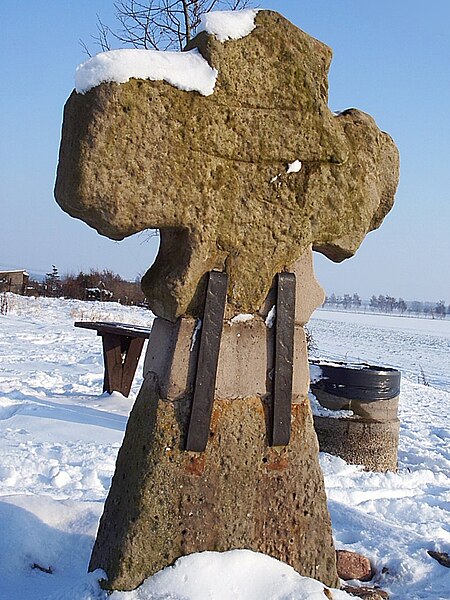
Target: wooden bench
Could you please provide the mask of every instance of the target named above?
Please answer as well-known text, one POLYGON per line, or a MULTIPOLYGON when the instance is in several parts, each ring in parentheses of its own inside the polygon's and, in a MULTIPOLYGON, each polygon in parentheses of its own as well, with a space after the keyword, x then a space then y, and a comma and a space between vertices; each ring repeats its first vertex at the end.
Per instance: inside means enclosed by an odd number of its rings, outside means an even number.
POLYGON ((102 337, 104 364, 104 380, 103 391, 110 393, 117 391, 128 397, 145 340, 149 337, 152 328, 135 325, 111 322, 89 322, 79 321, 74 323, 75 327, 97 330, 97 335, 102 337))

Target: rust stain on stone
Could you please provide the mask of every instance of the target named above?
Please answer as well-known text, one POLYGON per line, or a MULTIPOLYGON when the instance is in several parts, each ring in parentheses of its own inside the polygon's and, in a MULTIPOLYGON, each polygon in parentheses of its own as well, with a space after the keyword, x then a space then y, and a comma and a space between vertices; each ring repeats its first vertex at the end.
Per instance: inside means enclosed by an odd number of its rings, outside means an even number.
POLYGON ((287 457, 285 458, 280 458, 275 460, 271 462, 267 462, 266 465, 266 469, 270 470, 271 471, 283 471, 287 469, 289 465, 289 461, 288 461, 287 457))
POLYGON ((118 458, 116 470, 90 563, 90 569, 103 568, 109 576, 105 586, 109 589, 132 590, 150 575, 160 570, 183 555, 207 550, 224 551, 233 548, 246 548, 268 554, 289 564, 302 575, 319 579, 327 586, 336 586, 338 582, 330 521, 327 509, 322 477, 317 459, 318 447, 308 408, 296 408, 291 443, 285 448, 268 448, 262 399, 258 396, 225 400, 215 399, 216 434, 209 441, 207 451, 201 455, 187 452, 173 439, 183 437, 189 413, 189 398, 183 407, 158 399, 158 380, 147 376, 131 413, 126 436, 118 458), (151 448, 137 457, 135 448, 141 448, 148 438, 148 422, 151 417, 158 425, 151 448), (154 407, 156 415, 149 415, 149 407, 154 407), (172 453, 163 452, 169 446, 172 453))
POLYGON ((186 472, 191 475, 201 476, 203 474, 206 464, 206 456, 205 452, 195 456, 191 456, 186 466, 186 472))
POLYGON ((212 412, 210 428, 211 428, 211 432, 210 435, 214 435, 217 430, 218 423, 221 415, 222 413, 222 407, 219 407, 215 405, 212 412))

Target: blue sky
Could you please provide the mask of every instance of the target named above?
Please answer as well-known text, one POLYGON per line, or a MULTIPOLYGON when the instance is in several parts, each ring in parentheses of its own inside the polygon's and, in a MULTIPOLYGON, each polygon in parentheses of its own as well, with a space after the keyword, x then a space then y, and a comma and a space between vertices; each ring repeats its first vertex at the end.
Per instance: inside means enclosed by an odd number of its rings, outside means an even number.
MULTIPOLYGON (((371 114, 380 127, 392 135, 401 152, 401 180, 395 206, 379 230, 368 235, 355 257, 337 265, 320 256, 315 260, 318 278, 328 293, 358 292, 364 297, 383 292, 409 299, 450 300, 449 259, 450 255, 450 7, 448 0, 436 0, 426 3, 415 0, 379 0, 370 3, 359 0, 286 1, 260 3, 262 7, 278 10, 303 30, 331 46, 334 52, 330 75, 330 107, 334 110, 356 107, 371 114)), ((144 272, 154 259, 158 244, 144 233, 119 243, 104 239, 84 224, 71 218, 60 210, 52 198, 63 106, 72 89, 75 67, 87 58, 78 42, 80 38, 89 41, 90 34, 95 33, 96 13, 112 25, 112 0, 24 0, 0 3, 1 92, 0 97, 0 204, 1 208, 0 267, 19 268, 44 273, 55 263, 61 273, 93 268, 109 268, 131 279, 144 272)))

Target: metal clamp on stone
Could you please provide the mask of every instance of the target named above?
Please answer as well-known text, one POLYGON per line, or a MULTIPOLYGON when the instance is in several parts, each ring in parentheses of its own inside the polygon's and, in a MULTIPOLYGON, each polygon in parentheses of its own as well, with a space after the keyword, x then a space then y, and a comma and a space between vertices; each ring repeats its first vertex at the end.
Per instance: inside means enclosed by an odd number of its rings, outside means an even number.
POLYGON ((187 451, 201 452, 205 450, 209 436, 211 417, 213 406, 220 345, 222 333, 228 281, 228 277, 226 273, 211 271, 209 275, 204 312, 201 329, 197 368, 190 420, 186 445, 187 451))
MULTIPOLYGON (((221 337, 223 326, 228 278, 226 274, 212 271, 209 276, 204 313, 201 329, 200 343, 198 361, 186 447, 187 451, 201 452, 205 450, 209 436, 221 337)), ((283 446, 289 443, 291 428, 291 415, 294 345, 295 304, 296 284, 295 274, 284 272, 277 275, 277 294, 274 348, 274 376, 272 406, 272 429, 270 442, 272 446, 283 446)))
POLYGON ((275 330, 274 367, 273 400, 273 417, 271 446, 277 446, 287 445, 290 441, 293 370, 295 311, 296 278, 294 273, 283 272, 277 275, 277 294, 275 330))

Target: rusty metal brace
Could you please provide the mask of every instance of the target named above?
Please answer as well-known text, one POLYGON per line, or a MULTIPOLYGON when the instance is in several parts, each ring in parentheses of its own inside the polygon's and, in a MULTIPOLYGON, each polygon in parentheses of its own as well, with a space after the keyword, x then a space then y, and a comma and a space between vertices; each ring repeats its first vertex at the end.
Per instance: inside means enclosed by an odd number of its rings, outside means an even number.
POLYGON ((213 407, 218 361, 222 332, 228 282, 228 277, 226 273, 211 271, 209 275, 203 319, 201 330, 195 382, 190 419, 187 436, 186 447, 187 451, 201 452, 205 450, 209 436, 212 411, 213 407))
POLYGON ((269 445, 276 446, 284 446, 289 443, 291 430, 292 396, 294 344, 295 314, 296 279, 294 273, 282 272, 277 275, 277 295, 275 325, 274 358, 273 402, 272 415, 272 437, 269 445))
MULTIPOLYGON (((228 280, 227 273, 212 271, 209 275, 200 341, 190 420, 188 428, 186 446, 187 451, 201 452, 205 450, 209 438, 219 354, 223 325, 228 280)), ((274 369, 272 427, 270 445, 275 446, 287 445, 290 441, 293 368, 295 311, 295 274, 284 272, 277 275, 277 294, 274 347, 274 369)))

